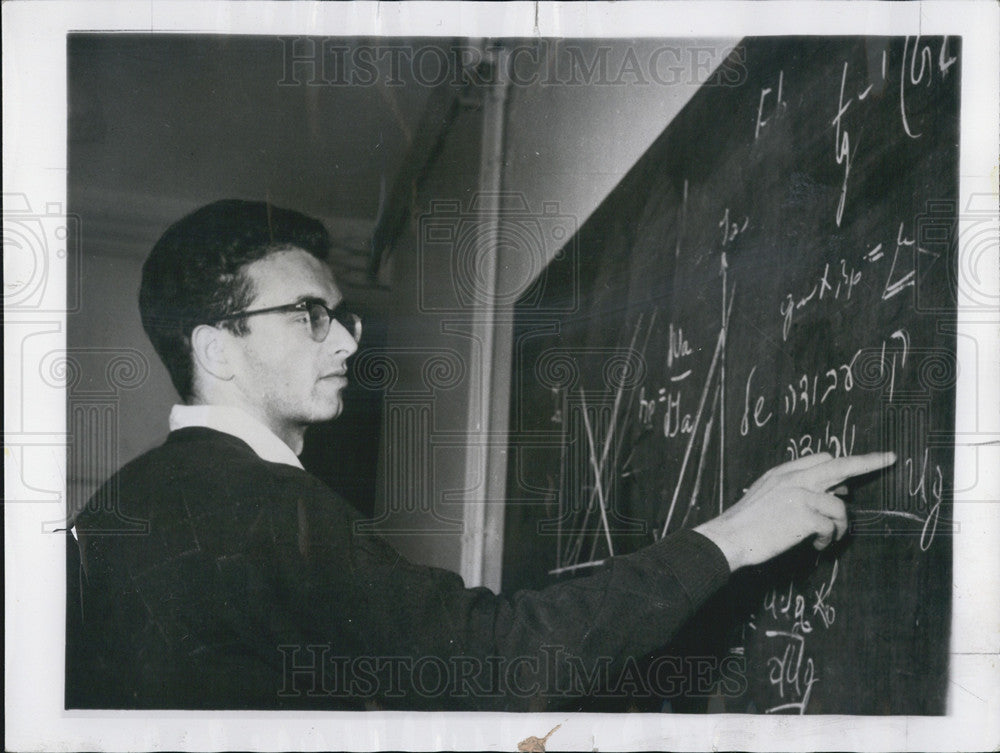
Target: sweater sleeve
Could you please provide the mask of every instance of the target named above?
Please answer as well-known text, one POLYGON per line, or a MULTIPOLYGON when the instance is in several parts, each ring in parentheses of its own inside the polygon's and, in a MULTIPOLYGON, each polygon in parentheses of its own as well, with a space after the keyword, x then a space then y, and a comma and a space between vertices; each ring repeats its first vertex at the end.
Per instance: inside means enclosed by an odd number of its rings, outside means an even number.
POLYGON ((364 673, 382 705, 422 708, 538 709, 586 692, 597 681, 611 682, 629 658, 639 658, 669 642, 676 632, 730 576, 724 554, 711 541, 694 531, 680 531, 636 553, 612 558, 597 572, 540 590, 499 596, 484 588, 466 588, 461 578, 452 572, 410 563, 381 538, 354 534, 354 519, 342 502, 326 500, 318 517, 308 515, 310 531, 303 542, 301 526, 298 546, 307 563, 305 575, 296 576, 301 618, 309 622, 317 641, 337 643, 346 651, 343 660, 351 671, 359 670, 357 657, 368 657, 364 673), (391 668, 385 657, 399 657, 391 668))

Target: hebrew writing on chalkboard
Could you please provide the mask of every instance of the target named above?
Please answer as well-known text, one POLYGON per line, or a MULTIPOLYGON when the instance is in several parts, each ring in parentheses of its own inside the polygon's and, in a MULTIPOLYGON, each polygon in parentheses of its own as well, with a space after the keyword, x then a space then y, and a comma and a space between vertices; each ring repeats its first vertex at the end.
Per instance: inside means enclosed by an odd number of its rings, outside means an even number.
POLYGON ((734 504, 761 473, 782 462, 824 452, 837 457, 892 450, 899 459, 891 469, 852 480, 848 494, 849 534, 823 552, 805 544, 764 565, 739 571, 662 655, 697 661, 671 682, 648 682, 626 705, 645 710, 852 714, 943 714, 946 695, 955 525, 951 519, 955 406, 956 243, 961 39, 946 37, 745 38, 573 237, 575 265, 553 263, 545 274, 545 306, 527 298, 517 306, 503 589, 534 587, 593 571, 609 557, 633 551, 679 529, 696 527, 734 504))

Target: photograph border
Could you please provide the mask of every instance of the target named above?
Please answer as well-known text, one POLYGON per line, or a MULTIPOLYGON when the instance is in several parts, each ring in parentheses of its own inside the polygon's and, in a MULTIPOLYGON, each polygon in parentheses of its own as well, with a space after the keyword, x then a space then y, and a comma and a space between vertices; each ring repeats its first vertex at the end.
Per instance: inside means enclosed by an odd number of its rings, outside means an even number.
MULTIPOLYGON (((538 713, 65 711, 63 705, 65 634, 65 550, 63 537, 49 534, 66 507, 66 401, 51 401, 51 385, 41 391, 43 355, 66 346, 66 313, 74 299, 67 287, 67 253, 46 268, 38 307, 8 308, 5 282, 5 461, 6 745, 9 750, 194 750, 451 749, 514 750, 530 736, 541 738, 558 726, 543 750, 975 750, 1000 746, 1000 486, 1000 402, 998 396, 1000 269, 997 247, 975 248, 963 242, 958 260, 978 276, 976 291, 959 288, 957 361, 978 367, 957 376, 954 516, 961 533, 954 561, 948 714, 942 717, 884 717, 538 713)), ((148 3, 11 2, 3 4, 4 181, 5 245, 9 211, 22 196, 24 211, 41 216, 65 212, 67 189, 66 34, 90 31, 154 33, 414 37, 726 37, 798 35, 961 35, 960 239, 975 222, 997 234, 1000 13, 995 2, 836 2, 431 3, 163 2, 148 3)))

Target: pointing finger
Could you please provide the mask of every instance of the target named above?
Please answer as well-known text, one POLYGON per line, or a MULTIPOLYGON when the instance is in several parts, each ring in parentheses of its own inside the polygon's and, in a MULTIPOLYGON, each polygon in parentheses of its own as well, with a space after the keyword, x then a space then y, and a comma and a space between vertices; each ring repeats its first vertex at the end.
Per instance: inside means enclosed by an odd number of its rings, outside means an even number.
POLYGON ((802 471, 804 478, 804 483, 817 490, 825 490, 840 484, 849 478, 873 472, 893 464, 896 460, 896 453, 872 453, 864 455, 836 458, 822 464, 802 471))
POLYGON ((765 473, 746 491, 755 492, 764 487, 774 486, 777 480, 790 473, 807 470, 832 459, 830 453, 824 453, 806 455, 798 459, 781 464, 770 469, 765 473))
POLYGON ((806 455, 795 460, 784 463, 774 469, 776 473, 780 474, 805 470, 820 465, 833 459, 831 455, 825 451, 821 453, 806 455))

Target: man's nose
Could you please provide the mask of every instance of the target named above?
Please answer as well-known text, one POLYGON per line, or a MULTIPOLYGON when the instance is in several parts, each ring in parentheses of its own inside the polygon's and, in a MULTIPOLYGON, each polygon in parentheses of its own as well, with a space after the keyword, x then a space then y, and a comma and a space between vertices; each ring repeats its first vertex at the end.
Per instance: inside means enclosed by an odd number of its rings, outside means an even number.
POLYGON ((348 358, 358 350, 358 343, 351 332, 342 324, 336 320, 332 320, 330 329, 327 339, 327 343, 331 344, 338 353, 345 352, 348 358))

